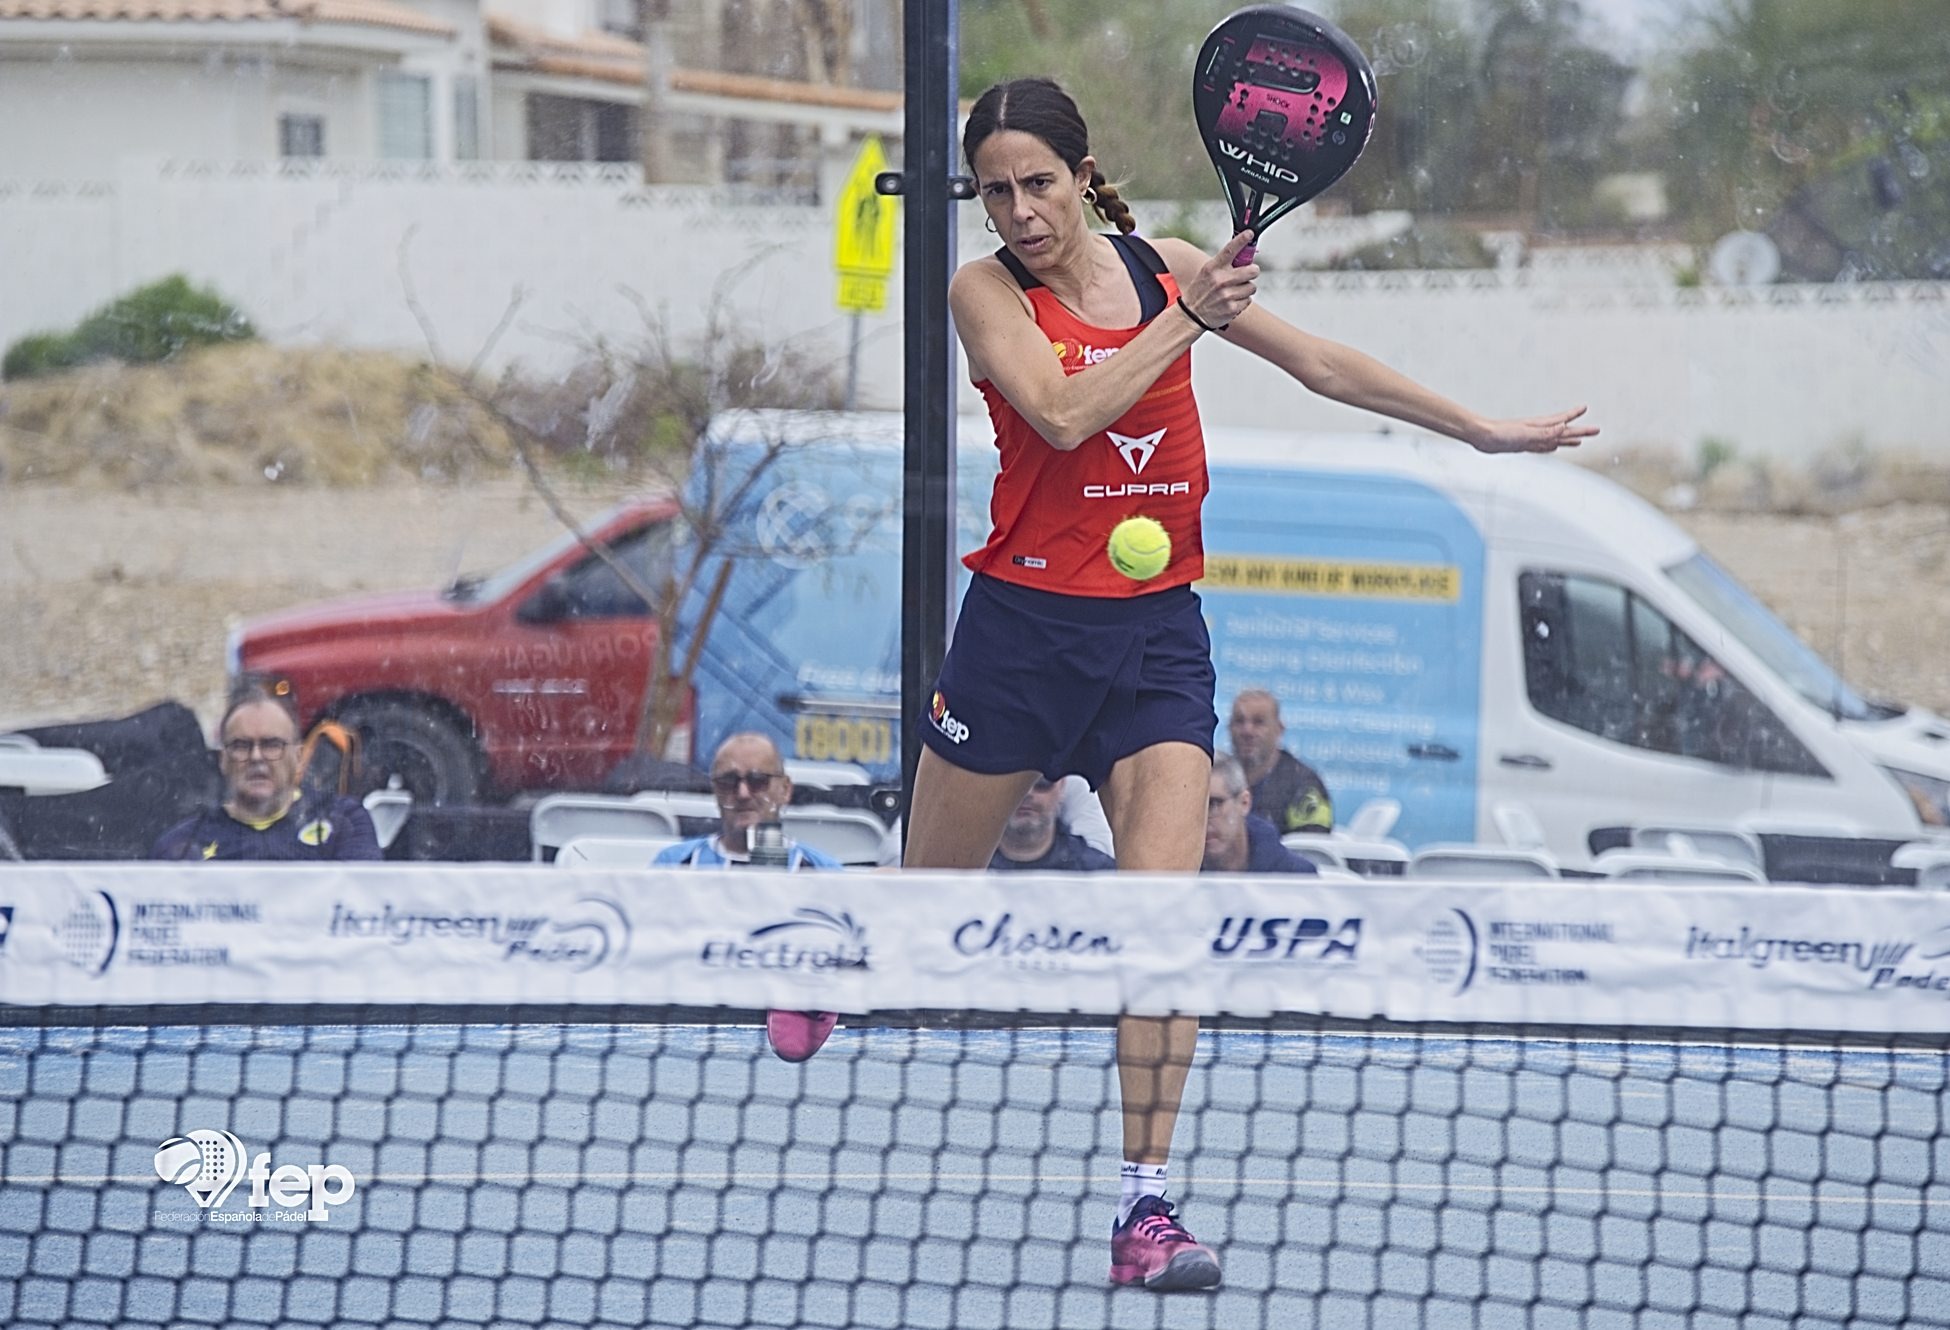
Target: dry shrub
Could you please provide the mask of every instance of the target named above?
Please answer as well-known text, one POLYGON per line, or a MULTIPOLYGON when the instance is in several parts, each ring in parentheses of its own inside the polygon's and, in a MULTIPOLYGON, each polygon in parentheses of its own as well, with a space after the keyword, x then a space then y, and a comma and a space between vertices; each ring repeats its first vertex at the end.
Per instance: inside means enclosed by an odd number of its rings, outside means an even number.
POLYGON ((1583 448, 1574 460, 1619 483, 1655 505, 1671 510, 1794 515, 1833 515, 1900 504, 1950 505, 1950 459, 1932 458, 1911 449, 1870 450, 1859 445, 1836 446, 1801 464, 1736 454, 1718 458, 1707 468, 1669 448, 1650 445, 1618 449, 1583 448))
POLYGON ((283 348, 251 344, 204 348, 155 366, 101 364, 0 388, 0 477, 13 482, 50 481, 130 485, 276 482, 355 487, 398 478, 453 480, 505 470, 512 455, 505 430, 436 369, 389 353, 321 348, 283 348))
POLYGON ((606 347, 590 347, 580 361, 557 381, 506 380, 494 392, 498 407, 556 460, 607 471, 680 470, 687 465, 692 446, 718 411, 741 408, 838 409, 844 399, 837 366, 818 354, 790 344, 767 345, 737 337, 715 321, 701 334, 678 345, 661 327, 653 327, 642 343, 623 352, 606 347))
POLYGON ((1691 468, 1673 451, 1657 444, 1623 448, 1600 443, 1581 445, 1577 450, 1563 455, 1573 462, 1596 472, 1655 504, 1690 475, 1691 468))

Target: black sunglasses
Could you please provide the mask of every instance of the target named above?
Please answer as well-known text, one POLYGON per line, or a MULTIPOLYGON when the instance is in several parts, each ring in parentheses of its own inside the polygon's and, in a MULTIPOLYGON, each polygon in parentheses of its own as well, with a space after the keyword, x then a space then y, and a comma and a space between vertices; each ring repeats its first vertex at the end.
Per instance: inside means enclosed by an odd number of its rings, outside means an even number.
POLYGON ((710 780, 714 789, 722 794, 735 794, 741 783, 747 786, 754 795, 761 795, 766 793, 774 779, 779 777, 782 773, 762 771, 732 771, 714 774, 710 780))

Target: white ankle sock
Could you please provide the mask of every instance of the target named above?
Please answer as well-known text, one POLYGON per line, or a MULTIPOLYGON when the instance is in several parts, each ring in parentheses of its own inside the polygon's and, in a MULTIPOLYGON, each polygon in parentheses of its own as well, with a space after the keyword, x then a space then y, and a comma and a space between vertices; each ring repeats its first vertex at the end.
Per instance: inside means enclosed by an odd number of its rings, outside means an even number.
POLYGON ((1142 1164, 1126 1160, 1121 1165, 1122 1195, 1116 1221, 1118 1225, 1124 1224, 1139 1199, 1147 1195, 1161 1197, 1165 1194, 1167 1179, 1167 1166, 1142 1164))

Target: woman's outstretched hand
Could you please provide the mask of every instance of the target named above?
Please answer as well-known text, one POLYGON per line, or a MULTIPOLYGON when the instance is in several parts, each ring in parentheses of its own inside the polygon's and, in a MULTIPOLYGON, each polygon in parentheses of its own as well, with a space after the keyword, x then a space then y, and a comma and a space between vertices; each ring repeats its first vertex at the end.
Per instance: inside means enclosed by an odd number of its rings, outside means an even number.
POLYGON ((1563 447, 1573 447, 1600 432, 1598 426, 1575 423, 1585 414, 1586 408, 1582 406, 1571 410, 1533 418, 1487 421, 1469 442, 1480 451, 1486 453, 1506 453, 1521 452, 1548 453, 1563 447))
POLYGON ((1219 252, 1204 263, 1180 295, 1194 317, 1207 327, 1222 328, 1228 325, 1252 303, 1260 270, 1256 263, 1233 267, 1234 259, 1254 238, 1252 231, 1242 231, 1234 236, 1219 252))

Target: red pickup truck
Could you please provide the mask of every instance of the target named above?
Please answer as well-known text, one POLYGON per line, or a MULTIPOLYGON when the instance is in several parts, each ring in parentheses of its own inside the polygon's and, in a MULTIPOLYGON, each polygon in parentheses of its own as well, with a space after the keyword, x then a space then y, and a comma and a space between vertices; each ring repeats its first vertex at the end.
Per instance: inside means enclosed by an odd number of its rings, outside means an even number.
MULTIPOLYGON (((567 532, 560 540, 489 576, 463 578, 441 591, 362 595, 281 612, 247 622, 231 638, 227 662, 232 674, 268 672, 293 682, 305 727, 330 717, 360 732, 367 777, 383 784, 395 777, 421 801, 452 804, 534 789, 594 788, 631 750, 656 645, 657 626, 648 606, 609 565, 567 532)), ((679 509, 674 498, 662 497, 627 503, 587 528, 648 586, 657 586, 668 569, 679 509)), ((673 736, 674 758, 689 761, 689 723, 673 736)))

